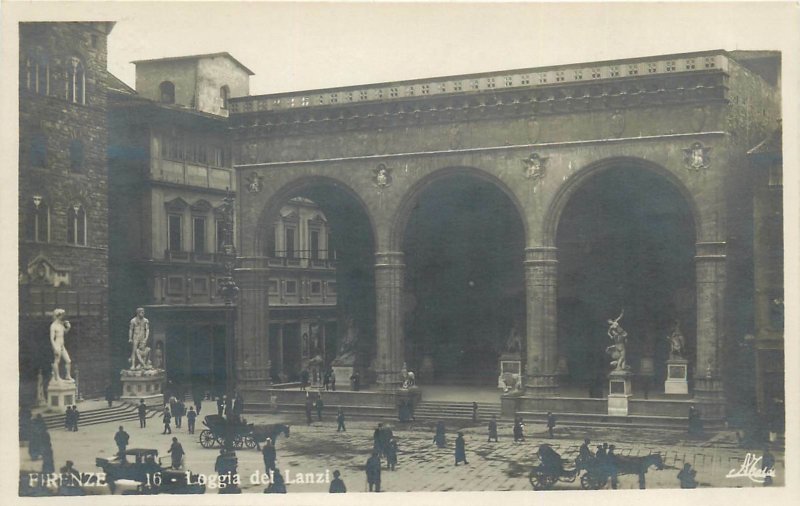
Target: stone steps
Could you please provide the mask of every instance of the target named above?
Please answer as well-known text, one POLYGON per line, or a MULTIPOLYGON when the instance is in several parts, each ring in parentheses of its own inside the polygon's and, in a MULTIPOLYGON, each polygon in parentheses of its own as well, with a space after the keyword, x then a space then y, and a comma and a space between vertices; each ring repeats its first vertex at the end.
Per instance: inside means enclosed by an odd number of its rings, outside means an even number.
MULTIPOLYGON (((597 428, 614 428, 627 427, 687 431, 687 417, 678 417, 647 415, 639 415, 617 416, 598 414, 574 413, 555 413, 557 426, 597 428)), ((526 424, 532 423, 546 425, 547 413, 538 411, 521 411, 516 414, 522 417, 526 424)), ((704 428, 713 430, 722 428, 722 423, 709 420, 704 423, 704 428)))
MULTIPOLYGON (((424 401, 415 407, 414 414, 416 420, 449 420, 472 421, 472 402, 432 401, 424 401)), ((477 415, 478 421, 489 421, 493 415, 499 419, 501 416, 501 407, 500 403, 483 403, 479 402, 477 415)))
MULTIPOLYGON (((102 408, 83 411, 79 411, 80 416, 78 426, 79 428, 84 426, 93 425, 110 422, 117 422, 138 421, 138 413, 136 405, 125 403, 120 403, 110 408, 102 408)), ((65 413, 42 415, 48 430, 64 428, 65 413)), ((152 418, 157 415, 157 411, 152 408, 148 408, 147 418, 152 418)))

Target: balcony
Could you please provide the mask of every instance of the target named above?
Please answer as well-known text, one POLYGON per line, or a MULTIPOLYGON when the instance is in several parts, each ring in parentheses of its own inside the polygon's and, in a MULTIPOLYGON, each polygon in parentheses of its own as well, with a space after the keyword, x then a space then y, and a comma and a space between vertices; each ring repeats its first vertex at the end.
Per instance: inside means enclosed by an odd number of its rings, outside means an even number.
POLYGON ((191 252, 168 250, 164 250, 164 260, 168 262, 181 263, 192 263, 205 264, 222 263, 222 253, 191 252))
POLYGON ((272 267, 280 267, 315 270, 332 270, 336 268, 336 260, 306 258, 298 257, 288 257, 270 256, 268 260, 268 265, 272 267))

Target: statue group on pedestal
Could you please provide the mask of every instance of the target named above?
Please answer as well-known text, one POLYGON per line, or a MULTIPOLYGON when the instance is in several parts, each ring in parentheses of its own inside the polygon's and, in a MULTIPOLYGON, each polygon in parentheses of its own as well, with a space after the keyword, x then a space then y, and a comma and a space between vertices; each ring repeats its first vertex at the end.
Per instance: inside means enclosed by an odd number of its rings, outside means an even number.
POLYGON ((685 339, 680 329, 679 322, 676 321, 672 331, 666 338, 670 345, 670 349, 669 360, 684 359, 685 347, 685 339))
POLYGON ((145 316, 144 308, 140 307, 136 309, 136 316, 131 319, 129 327, 129 343, 132 343, 131 357, 129 361, 131 370, 140 369, 151 369, 153 367, 150 361, 150 348, 148 344, 150 330, 149 325, 149 321, 145 316))
POLYGON ((611 356, 612 360, 609 364, 617 371, 625 371, 630 369, 626 362, 626 350, 627 332, 623 329, 619 323, 624 314, 624 308, 615 320, 608 319, 609 328, 607 333, 613 344, 606 348, 606 353, 611 356))

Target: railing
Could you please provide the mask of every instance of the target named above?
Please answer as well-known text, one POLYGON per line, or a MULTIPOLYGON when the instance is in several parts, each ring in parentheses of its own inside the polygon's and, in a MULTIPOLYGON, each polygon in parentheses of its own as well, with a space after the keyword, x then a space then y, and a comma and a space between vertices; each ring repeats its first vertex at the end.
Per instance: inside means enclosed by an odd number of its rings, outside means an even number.
POLYGON ((288 257, 270 256, 268 259, 268 265, 276 267, 294 267, 310 269, 335 269, 336 265, 336 260, 320 259, 314 259, 298 257, 288 257))
POLYGON ((187 263, 191 262, 198 263, 222 263, 224 255, 220 253, 192 252, 170 250, 168 249, 164 251, 164 258, 166 261, 173 262, 187 263))

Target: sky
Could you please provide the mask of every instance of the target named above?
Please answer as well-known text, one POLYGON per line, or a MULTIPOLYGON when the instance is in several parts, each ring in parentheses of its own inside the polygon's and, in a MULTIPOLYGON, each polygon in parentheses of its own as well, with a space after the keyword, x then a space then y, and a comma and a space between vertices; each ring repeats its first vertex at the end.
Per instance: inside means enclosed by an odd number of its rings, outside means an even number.
POLYGON ((109 41, 109 70, 130 85, 136 84, 133 60, 227 51, 256 73, 251 79, 251 95, 488 71, 712 49, 778 49, 787 43, 785 32, 775 24, 781 14, 776 10, 787 6, 742 3, 697 5, 636 4, 425 4, 224 2, 210 3, 161 2, 132 5, 100 3, 93 9, 95 19, 109 19, 117 22, 109 41))

